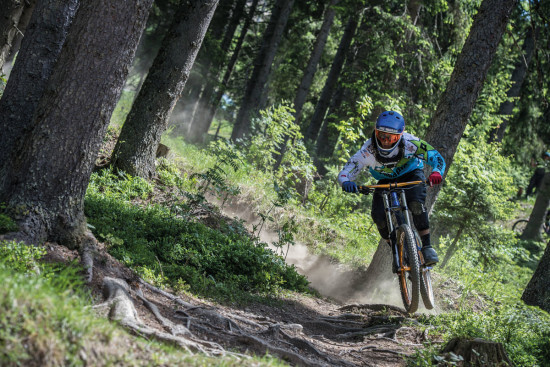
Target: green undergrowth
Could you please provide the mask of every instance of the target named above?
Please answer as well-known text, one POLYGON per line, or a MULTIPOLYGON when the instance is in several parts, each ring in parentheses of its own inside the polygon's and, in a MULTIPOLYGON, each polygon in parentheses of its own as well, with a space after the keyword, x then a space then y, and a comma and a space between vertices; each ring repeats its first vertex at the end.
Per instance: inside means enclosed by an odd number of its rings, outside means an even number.
POLYGON ((83 365, 81 354, 86 348, 86 341, 92 337, 107 343, 112 337, 113 328, 94 317, 86 307, 86 297, 78 273, 79 269, 73 266, 58 266, 39 263, 46 251, 39 247, 29 247, 21 243, 2 241, 0 245, 0 281, 2 285, 0 289, 0 322, 0 366, 36 366, 83 365))
MULTIPOLYGON (((277 200, 277 187, 271 172, 256 169, 245 161, 240 161, 238 170, 227 170, 226 182, 239 188, 239 194, 234 197, 236 201, 245 203, 250 212, 260 218, 264 216, 272 218, 266 225, 275 232, 291 219, 296 227, 295 240, 307 245, 315 253, 327 255, 344 264, 354 267, 367 266, 378 245, 379 236, 370 216, 370 197, 343 193, 336 183, 336 167, 332 170, 322 182, 316 183, 318 189, 311 191, 307 202, 303 203, 299 194, 294 193, 284 206, 271 209, 277 200)), ((203 172, 216 164, 218 157, 207 149, 203 149, 184 142, 182 138, 165 135, 162 140, 175 152, 174 162, 182 171, 181 175, 188 177, 196 172, 203 172)))
POLYGON ((143 180, 124 176, 116 176, 111 173, 93 174, 85 202, 85 212, 94 234, 107 244, 108 251, 123 263, 137 271, 144 278, 160 286, 169 286, 177 290, 229 301, 240 301, 255 295, 269 296, 283 290, 307 292, 307 280, 296 272, 295 268, 286 264, 282 258, 266 248, 265 244, 248 234, 240 222, 232 221, 226 222, 220 215, 216 220, 216 230, 193 220, 184 214, 191 204, 183 199, 180 205, 169 207, 161 205, 137 205, 130 202, 136 195, 145 195, 143 180))
MULTIPOLYGON (((446 342, 455 337, 478 338, 502 343, 508 355, 516 366, 531 367, 535 366, 546 367, 550 366, 550 314, 537 308, 526 306, 521 300, 522 292, 532 275, 532 269, 516 265, 514 258, 521 256, 523 252, 521 248, 511 249, 507 256, 496 264, 488 264, 472 261, 475 256, 475 250, 463 243, 446 268, 440 271, 442 277, 452 279, 460 298, 440 299, 440 306, 444 306, 450 310, 435 316, 427 316, 419 321, 426 325, 435 329, 431 334, 436 334, 446 342)), ((418 351, 415 359, 410 361, 411 366, 429 366, 436 365, 440 348, 433 345, 418 351)))
POLYGON ((0 365, 4 367, 20 366, 33 367, 64 366, 251 366, 282 366, 286 364, 270 356, 256 357, 246 360, 224 357, 215 358, 184 353, 176 347, 129 335, 104 319, 96 316, 89 307, 90 297, 86 292, 81 279, 79 267, 71 265, 54 265, 40 261, 47 251, 41 247, 30 247, 22 243, 2 241, 0 245, 0 342, 0 365))

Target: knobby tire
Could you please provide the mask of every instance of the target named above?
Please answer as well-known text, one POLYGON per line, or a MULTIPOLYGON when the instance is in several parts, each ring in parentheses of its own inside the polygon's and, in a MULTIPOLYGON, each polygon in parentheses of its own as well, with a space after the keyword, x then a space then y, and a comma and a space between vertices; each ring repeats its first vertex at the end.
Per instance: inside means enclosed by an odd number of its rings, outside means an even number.
POLYGON ((397 231, 397 243, 399 263, 398 277, 401 294, 405 310, 410 313, 414 313, 418 309, 420 294, 420 266, 416 244, 415 237, 410 227, 406 224, 402 224, 397 231), (409 267, 409 271, 404 269, 409 267))
POLYGON ((515 222, 512 227, 512 230, 519 233, 520 234, 522 234, 524 230, 528 223, 528 220, 522 219, 515 222))
POLYGON ((423 265, 425 262, 422 254, 420 250, 421 246, 421 241, 419 235, 415 230, 415 235, 417 250, 421 266, 420 267, 420 291, 424 305, 426 309, 433 309, 435 305, 435 301, 432 284, 431 275, 430 269, 423 265))

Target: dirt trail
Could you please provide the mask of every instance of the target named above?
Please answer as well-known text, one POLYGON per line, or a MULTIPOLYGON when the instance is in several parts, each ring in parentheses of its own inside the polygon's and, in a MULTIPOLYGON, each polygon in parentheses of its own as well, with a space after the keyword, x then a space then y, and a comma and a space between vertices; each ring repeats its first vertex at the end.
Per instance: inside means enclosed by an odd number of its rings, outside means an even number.
MULTIPOLYGON (((93 276, 90 285, 95 299, 102 300, 93 307, 100 315, 115 320, 135 334, 161 340, 178 345, 192 353, 198 352, 213 356, 228 355, 241 359, 243 365, 251 365, 246 362, 250 354, 263 355, 269 353, 297 366, 405 366, 407 357, 412 355, 429 337, 428 332, 413 327, 418 322, 398 307, 373 304, 355 304, 341 305, 328 300, 296 294, 286 296, 274 304, 251 304, 244 307, 233 307, 212 303, 193 296, 177 296, 169 292, 158 289, 138 278, 135 274, 105 252, 101 243, 94 249, 93 276)), ((79 258, 79 253, 49 242, 47 261, 68 262, 79 258)))

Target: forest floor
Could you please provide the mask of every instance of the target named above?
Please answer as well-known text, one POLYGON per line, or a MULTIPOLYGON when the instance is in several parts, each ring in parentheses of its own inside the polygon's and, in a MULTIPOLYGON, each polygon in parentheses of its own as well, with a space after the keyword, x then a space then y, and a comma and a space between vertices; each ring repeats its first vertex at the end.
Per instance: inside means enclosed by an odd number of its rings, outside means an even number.
MULTIPOLYGON (((178 295, 156 288, 140 279, 136 274, 107 253, 102 243, 98 243, 87 252, 93 259, 93 275, 88 281, 95 309, 100 316, 116 320, 134 334, 175 344, 192 353, 201 353, 212 356, 233 356, 246 361, 250 355, 263 356, 267 353, 293 365, 308 366, 406 366, 408 358, 427 344, 441 344, 441 340, 430 327, 422 324, 423 314, 443 311, 440 306, 431 311, 423 310, 413 315, 406 313, 400 304, 397 282, 383 288, 388 294, 376 300, 362 299, 359 290, 343 292, 353 274, 328 260, 310 253, 298 244, 289 254, 288 261, 294 263, 301 273, 311 278, 311 286, 323 296, 318 297, 294 293, 281 294, 271 302, 249 303, 243 306, 219 304, 188 294, 178 295)), ((436 291, 436 302, 451 310, 461 296, 457 287, 448 280, 434 279, 440 287, 436 291)), ((49 242, 47 261, 64 262, 77 261, 85 263, 77 252, 49 242)), ((266 231, 264 237, 273 235, 266 231)))
MULTIPOLYGON (((421 314, 409 315, 400 307, 378 304, 342 304, 333 300, 294 293, 284 296, 270 304, 260 303, 243 306, 230 306, 218 304, 189 295, 177 296, 169 292, 160 290, 144 282, 130 270, 102 250, 100 245, 94 256, 93 278, 89 285, 98 315, 116 319, 133 333, 178 345, 192 352, 201 352, 211 355, 232 355, 245 360, 251 354, 262 356, 268 353, 294 365, 307 366, 406 366, 406 357, 412 356, 417 348, 423 348, 423 343, 429 340, 433 343, 440 342, 437 337, 430 335, 429 330, 416 320, 421 314), (131 308, 121 312, 118 308, 131 308)), ((80 259, 78 253, 53 243, 47 243, 48 261, 67 262, 80 259)))

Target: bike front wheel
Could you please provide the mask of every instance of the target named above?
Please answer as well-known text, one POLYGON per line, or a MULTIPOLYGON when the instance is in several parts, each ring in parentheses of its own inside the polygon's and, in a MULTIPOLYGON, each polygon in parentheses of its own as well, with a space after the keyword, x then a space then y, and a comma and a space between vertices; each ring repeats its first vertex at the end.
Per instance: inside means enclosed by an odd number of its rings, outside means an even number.
POLYGON ((399 285, 404 306, 406 311, 413 314, 418 308, 420 293, 420 266, 415 239, 412 229, 406 224, 402 224, 397 231, 398 270, 399 285))

